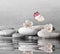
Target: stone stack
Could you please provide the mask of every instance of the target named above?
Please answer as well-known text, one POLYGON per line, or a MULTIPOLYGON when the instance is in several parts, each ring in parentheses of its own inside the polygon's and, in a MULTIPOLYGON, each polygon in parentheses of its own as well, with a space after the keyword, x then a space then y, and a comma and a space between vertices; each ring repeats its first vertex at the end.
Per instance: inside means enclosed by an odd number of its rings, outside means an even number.
POLYGON ((12 40, 12 34, 16 31, 12 29, 4 29, 0 31, 0 50, 14 50, 14 48, 12 40))

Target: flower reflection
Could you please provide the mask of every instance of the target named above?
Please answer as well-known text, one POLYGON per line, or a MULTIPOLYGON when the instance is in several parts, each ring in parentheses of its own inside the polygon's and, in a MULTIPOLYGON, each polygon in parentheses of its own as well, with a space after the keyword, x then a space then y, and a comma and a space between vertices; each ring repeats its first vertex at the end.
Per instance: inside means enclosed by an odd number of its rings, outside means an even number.
POLYGON ((24 51, 23 54, 33 54, 33 52, 31 51, 24 51))
POLYGON ((48 45, 44 45, 41 47, 39 47, 39 49, 45 51, 43 52, 52 53, 53 51, 53 45, 50 43, 46 44, 48 45))
POLYGON ((43 51, 47 53, 52 53, 54 51, 55 47, 55 44, 54 46, 55 43, 52 43, 55 41, 52 42, 48 40, 43 39, 45 40, 43 40, 39 39, 38 42, 38 47, 39 45, 38 49, 43 51))

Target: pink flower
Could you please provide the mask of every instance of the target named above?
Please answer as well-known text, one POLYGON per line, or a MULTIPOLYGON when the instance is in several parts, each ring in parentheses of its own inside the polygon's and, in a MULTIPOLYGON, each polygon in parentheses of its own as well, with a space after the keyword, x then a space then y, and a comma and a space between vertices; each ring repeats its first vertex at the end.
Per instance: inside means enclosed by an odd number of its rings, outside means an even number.
POLYGON ((45 19, 42 15, 41 17, 39 12, 35 12, 34 15, 35 20, 39 22, 41 22, 45 20, 45 19))
POLYGON ((34 15, 34 17, 39 16, 41 14, 39 12, 35 12, 34 15))

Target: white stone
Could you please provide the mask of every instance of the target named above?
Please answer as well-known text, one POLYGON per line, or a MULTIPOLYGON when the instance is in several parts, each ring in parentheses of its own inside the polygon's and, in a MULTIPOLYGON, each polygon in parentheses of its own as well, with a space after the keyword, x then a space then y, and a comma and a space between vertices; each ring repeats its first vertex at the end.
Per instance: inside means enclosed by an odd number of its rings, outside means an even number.
POLYGON ((36 34, 40 37, 45 38, 51 38, 56 37, 60 35, 60 33, 52 32, 48 32, 44 29, 41 30, 36 34))
POLYGON ((2 30, 0 31, 0 35, 10 35, 16 31, 12 29, 5 29, 7 30, 2 30))
POLYGON ((37 32, 35 28, 34 27, 30 27, 26 28, 27 27, 23 27, 19 29, 18 32, 23 35, 33 35, 37 34, 37 32))
POLYGON ((14 38, 24 36, 18 33, 15 33, 11 36, 14 38))

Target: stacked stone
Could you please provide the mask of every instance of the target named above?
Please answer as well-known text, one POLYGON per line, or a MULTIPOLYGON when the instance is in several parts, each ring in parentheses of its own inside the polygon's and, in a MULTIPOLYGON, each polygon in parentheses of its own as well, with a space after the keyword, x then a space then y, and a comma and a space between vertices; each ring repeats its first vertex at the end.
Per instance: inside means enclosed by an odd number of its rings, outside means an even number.
POLYGON ((8 28, 10 29, 2 29, 0 32, 0 50, 14 50, 14 48, 12 40, 12 34, 16 31, 13 29, 8 28))

